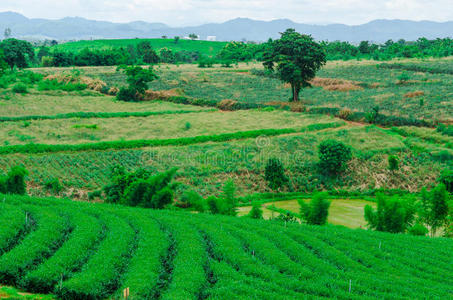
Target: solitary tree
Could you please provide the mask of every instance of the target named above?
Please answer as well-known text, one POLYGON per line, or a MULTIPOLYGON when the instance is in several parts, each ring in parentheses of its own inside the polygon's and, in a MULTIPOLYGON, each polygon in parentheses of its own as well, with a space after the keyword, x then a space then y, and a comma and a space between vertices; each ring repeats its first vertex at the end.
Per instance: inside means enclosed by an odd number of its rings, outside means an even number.
POLYGON ((196 34, 194 33, 190 33, 192 34, 189 34, 189 38, 192 40, 195 40, 199 38, 200 37, 196 34))
POLYGON ((425 188, 422 191, 422 199, 421 204, 422 208, 421 215, 424 222, 430 229, 431 236, 434 236, 439 228, 441 228, 446 222, 449 213, 448 200, 448 194, 446 188, 444 184, 440 184, 428 193, 425 188))
POLYGON ((158 77, 154 72, 152 68, 143 68, 139 66, 122 66, 117 69, 119 70, 123 70, 127 77, 127 81, 130 85, 126 88, 121 88, 117 96, 117 100, 130 101, 134 101, 139 100, 140 96, 145 92, 148 87, 148 82, 152 81, 158 77))
POLYGON ((10 66, 11 70, 16 66, 19 68, 24 68, 28 66, 27 61, 34 59, 34 50, 32 45, 28 42, 20 40, 14 39, 5 39, 0 45, 0 49, 2 49, 4 53, 6 63, 10 66))
POLYGON ((6 28, 4 32, 4 39, 9 39, 11 37, 12 33, 12 32, 11 28, 6 28))
POLYGON ((293 29, 287 29, 281 36, 280 40, 269 41, 264 54, 264 67, 273 71, 275 67, 278 77, 283 81, 291 84, 292 92, 292 101, 299 101, 299 94, 302 88, 311 86, 309 81, 314 78, 316 73, 326 62, 326 55, 324 50, 320 44, 316 43, 310 35, 305 35, 298 33, 293 29))
POLYGON ((174 39, 174 43, 177 44, 179 42, 180 38, 179 36, 175 36, 174 39))

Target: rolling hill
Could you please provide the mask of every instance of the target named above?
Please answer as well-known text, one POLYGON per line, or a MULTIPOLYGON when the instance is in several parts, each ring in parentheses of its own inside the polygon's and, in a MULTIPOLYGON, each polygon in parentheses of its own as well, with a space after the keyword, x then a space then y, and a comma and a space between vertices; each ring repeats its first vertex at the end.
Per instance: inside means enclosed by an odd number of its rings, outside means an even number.
POLYGON ((159 38, 165 35, 170 37, 177 36, 186 36, 192 33, 197 33, 203 40, 208 36, 216 36, 218 41, 242 40, 265 41, 270 38, 277 38, 281 32, 288 28, 294 28, 300 32, 312 34, 318 40, 339 40, 353 42, 357 42, 370 39, 375 42, 383 42, 389 39, 398 40, 398 39, 415 40, 421 37, 425 37, 429 39, 453 37, 453 22, 446 22, 442 23, 427 21, 385 20, 376 20, 363 25, 351 26, 341 24, 319 25, 313 25, 297 23, 287 19, 282 19, 270 21, 261 21, 244 18, 239 18, 222 23, 188 27, 174 28, 161 23, 149 23, 140 21, 128 23, 117 23, 89 20, 82 18, 64 18, 59 20, 29 19, 17 13, 3 11, 0 15, 0 27, 1 33, 7 27, 11 28, 15 37, 24 38, 67 40, 127 38, 159 38))

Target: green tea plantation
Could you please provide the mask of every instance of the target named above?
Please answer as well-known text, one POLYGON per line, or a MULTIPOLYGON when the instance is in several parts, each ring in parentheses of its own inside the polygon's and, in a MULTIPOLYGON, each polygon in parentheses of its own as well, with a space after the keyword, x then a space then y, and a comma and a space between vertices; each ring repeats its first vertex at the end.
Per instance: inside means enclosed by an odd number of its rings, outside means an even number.
POLYGON ((126 295, 131 299, 318 299, 326 298, 349 299, 453 299, 453 243, 452 239, 417 237, 349 229, 333 226, 319 227, 274 221, 257 221, 252 219, 166 211, 159 211, 57 199, 42 199, 18 196, 4 196, 0 204, 0 281, 2 285, 19 287, 27 292, 53 295, 52 298, 71 299, 120 299, 126 295))

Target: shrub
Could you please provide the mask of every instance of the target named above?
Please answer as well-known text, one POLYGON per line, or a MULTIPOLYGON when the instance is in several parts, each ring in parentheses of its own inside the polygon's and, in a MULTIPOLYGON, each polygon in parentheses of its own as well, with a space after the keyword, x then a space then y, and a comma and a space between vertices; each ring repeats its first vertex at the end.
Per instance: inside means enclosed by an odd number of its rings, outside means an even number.
POLYGON ((398 199, 396 196, 389 198, 381 194, 377 194, 377 209, 375 210, 369 204, 365 208, 365 219, 368 223, 368 227, 374 230, 395 233, 403 233, 409 228, 414 218, 415 210, 415 206, 411 200, 403 199, 398 199))
POLYGON ((309 204, 307 204, 301 199, 298 200, 300 207, 300 214, 307 224, 314 225, 324 225, 327 223, 328 213, 329 208, 331 203, 328 199, 328 193, 324 192, 322 193, 318 193, 313 196, 313 198, 309 204))
POLYGON ((388 158, 389 170, 394 171, 398 170, 399 168, 399 161, 397 156, 391 155, 388 158))
POLYGON ((25 178, 28 174, 28 171, 24 167, 20 166, 13 166, 10 170, 6 176, 0 177, 0 193, 7 194, 15 194, 24 195, 26 192, 26 187, 25 178))
POLYGON ((262 219, 263 217, 263 212, 261 208, 261 204, 260 203, 255 201, 255 202, 252 203, 252 208, 248 214, 247 216, 253 219, 262 219))
POLYGON ((187 190, 189 191, 185 191, 180 200, 183 203, 188 207, 189 207, 196 211, 201 212, 205 212, 207 209, 207 204, 205 200, 196 192, 192 190, 187 190))
POLYGON ((426 236, 429 231, 425 226, 419 223, 416 223, 416 224, 408 229, 408 233, 415 236, 426 236))
POLYGON ((21 83, 18 83, 14 85, 12 89, 13 92, 16 93, 24 94, 28 92, 27 90, 27 86, 25 84, 21 83))
POLYGON ((121 87, 116 96, 117 100, 119 100, 129 102, 138 101, 139 99, 138 95, 136 90, 128 87, 121 87))
POLYGON ((352 156, 351 148, 347 146, 340 142, 333 140, 324 140, 319 146, 319 155, 320 161, 319 166, 322 171, 331 174, 338 174, 345 169, 347 164, 351 160, 352 156))
POLYGON ((49 179, 44 183, 44 187, 49 191, 50 191, 55 194, 59 194, 63 189, 63 187, 58 178, 50 178, 52 179, 49 179))
POLYGON ((185 125, 185 129, 186 131, 191 129, 191 127, 192 127, 190 122, 186 122, 185 125))
POLYGON ((408 74, 409 73, 403 72, 398 76, 399 83, 401 84, 405 84, 410 78, 408 74))
POLYGON ((339 113, 339 118, 346 120, 349 120, 352 114, 352 112, 349 108, 346 108, 342 109, 339 113))
POLYGON ((161 209, 172 202, 174 194, 174 190, 175 186, 172 181, 176 173, 176 169, 172 169, 166 172, 156 174, 152 177, 151 173, 143 169, 138 169, 137 171, 130 173, 125 172, 124 168, 120 167, 116 167, 112 173, 112 183, 104 187, 104 191, 106 195, 106 202, 111 203, 117 203, 129 206, 139 206, 147 208, 161 209))
POLYGON ((265 169, 265 179, 268 183, 269 187, 273 190, 276 191, 283 187, 283 185, 287 183, 288 179, 285 174, 283 165, 282 163, 279 159, 275 158, 270 158, 267 162, 265 169))
POLYGON ((447 190, 449 193, 453 193, 453 169, 445 169, 441 174, 439 179, 438 180, 439 182, 444 184, 445 185, 447 190))

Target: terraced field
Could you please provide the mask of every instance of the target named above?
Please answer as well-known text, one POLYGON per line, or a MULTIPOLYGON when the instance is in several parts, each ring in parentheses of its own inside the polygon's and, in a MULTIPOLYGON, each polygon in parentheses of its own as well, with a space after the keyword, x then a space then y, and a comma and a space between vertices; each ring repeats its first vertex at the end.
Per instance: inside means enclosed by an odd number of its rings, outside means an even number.
POLYGON ((160 298, 165 299, 290 299, 313 298, 363 299, 416 299, 427 298, 450 299, 453 293, 453 278, 445 275, 453 273, 453 240, 439 238, 433 239, 347 229, 342 227, 320 227, 210 215, 146 210, 70 201, 6 196, 1 204, 0 233, 0 283, 20 287, 28 291, 55 295, 62 298, 81 299, 99 299, 119 296, 129 287, 130 299, 160 298))

